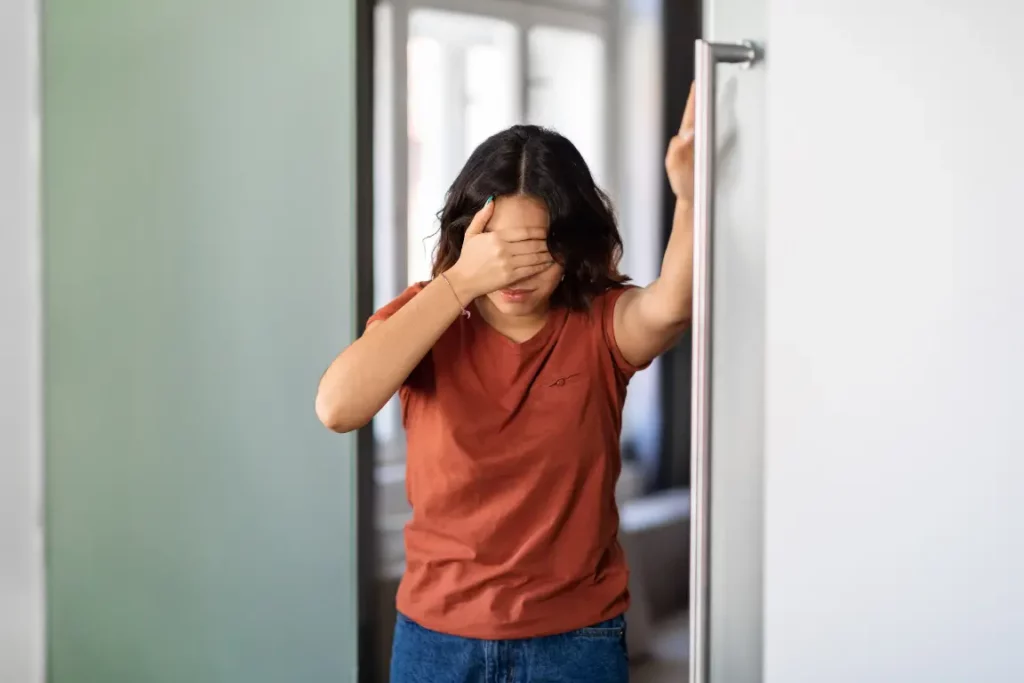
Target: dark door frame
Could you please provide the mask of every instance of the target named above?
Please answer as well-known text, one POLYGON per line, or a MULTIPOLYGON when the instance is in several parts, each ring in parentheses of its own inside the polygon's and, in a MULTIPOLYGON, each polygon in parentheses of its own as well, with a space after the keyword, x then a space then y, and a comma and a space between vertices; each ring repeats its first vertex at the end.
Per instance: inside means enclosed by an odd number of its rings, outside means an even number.
MULTIPOLYGON (((373 312, 374 296, 373 243, 373 146, 374 0, 355 0, 356 125, 356 263, 356 301, 357 331, 373 312)), ((357 562, 357 662, 359 683, 375 683, 378 679, 375 652, 378 616, 375 602, 378 567, 377 537, 375 521, 376 486, 374 481, 375 443, 371 424, 357 431, 356 460, 356 546, 353 550, 357 562)))
MULTIPOLYGON (((662 455, 656 475, 655 488, 688 487, 690 483, 691 338, 688 332, 674 348, 664 355, 661 366, 662 432, 662 455)), ((663 103, 664 139, 666 143, 678 130, 680 120, 694 75, 694 43, 702 34, 702 4, 700 0, 662 0, 663 79, 663 103)), ((663 239, 666 246, 670 233, 675 200, 666 179, 663 185, 663 239)))

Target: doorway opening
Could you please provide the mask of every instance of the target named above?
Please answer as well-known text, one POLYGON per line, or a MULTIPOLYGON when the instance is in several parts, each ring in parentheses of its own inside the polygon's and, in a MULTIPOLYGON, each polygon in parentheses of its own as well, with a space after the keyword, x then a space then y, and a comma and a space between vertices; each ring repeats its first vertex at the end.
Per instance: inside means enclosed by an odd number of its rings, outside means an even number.
MULTIPOLYGON (((415 282, 428 279, 437 228, 436 216, 448 186, 474 148, 488 136, 515 123, 536 123, 559 131, 579 148, 598 182, 614 202, 625 247, 622 270, 640 285, 656 278, 673 214, 663 163, 666 142, 676 131, 693 72, 692 47, 699 25, 699 3, 676 3, 660 0, 381 0, 368 9, 362 27, 372 35, 367 89, 372 92, 372 107, 362 107, 372 153, 366 169, 371 187, 360 195, 372 213, 370 233, 363 226, 362 253, 373 264, 362 295, 366 317, 415 282)), ((622 541, 632 566, 634 604, 628 616, 631 658, 643 669, 685 670, 685 620, 688 583, 689 349, 687 341, 631 380, 623 421, 623 472, 616 491, 622 517, 622 541)), ((360 634, 373 642, 362 657, 374 680, 386 681, 397 586, 404 570, 403 529, 411 514, 405 488, 405 443, 397 401, 391 400, 361 437, 361 532, 366 541, 359 551, 373 555, 364 565, 364 586, 371 595, 362 607, 369 615, 360 634)))

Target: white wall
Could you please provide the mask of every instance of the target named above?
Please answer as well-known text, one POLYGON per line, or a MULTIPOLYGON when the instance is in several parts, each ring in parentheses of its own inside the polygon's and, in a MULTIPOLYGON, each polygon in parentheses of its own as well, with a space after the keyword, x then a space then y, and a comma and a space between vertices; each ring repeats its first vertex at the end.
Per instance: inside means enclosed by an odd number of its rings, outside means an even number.
POLYGON ((37 90, 37 35, 34 3, 30 0, 0 2, 0 681, 15 683, 42 683, 44 654, 42 533, 41 522, 42 441, 41 436, 41 362, 40 339, 41 302, 37 178, 37 129, 35 105, 37 90))
POLYGON ((1022 190, 1024 186, 1024 55, 1019 48, 1024 9, 1019 3, 967 3, 960 0, 869 0, 855 3, 814 0, 769 0, 769 194, 766 431, 765 680, 769 683, 1019 682, 1024 679, 1024 305, 1022 190))

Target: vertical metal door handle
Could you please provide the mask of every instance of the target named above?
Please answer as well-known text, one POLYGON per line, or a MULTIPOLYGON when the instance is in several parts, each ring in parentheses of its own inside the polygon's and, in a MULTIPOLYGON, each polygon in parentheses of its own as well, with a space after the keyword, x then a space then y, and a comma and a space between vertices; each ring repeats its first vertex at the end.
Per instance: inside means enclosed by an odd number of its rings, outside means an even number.
POLYGON ((711 352, 711 283, 714 208, 716 67, 720 62, 751 66, 758 60, 758 51, 752 43, 714 43, 697 39, 695 51, 695 114, 693 308, 691 464, 690 671, 689 683, 708 683, 709 627, 709 567, 710 498, 711 352))

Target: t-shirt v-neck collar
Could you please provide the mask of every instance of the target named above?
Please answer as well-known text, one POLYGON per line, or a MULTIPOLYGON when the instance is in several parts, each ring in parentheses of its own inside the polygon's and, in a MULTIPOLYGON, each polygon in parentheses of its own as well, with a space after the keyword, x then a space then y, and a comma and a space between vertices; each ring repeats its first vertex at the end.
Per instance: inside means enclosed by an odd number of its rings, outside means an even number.
POLYGON ((485 340, 488 345, 494 345, 517 354, 521 357, 528 357, 535 351, 544 347, 564 324, 568 313, 565 309, 552 309, 547 312, 545 323, 538 332, 528 339, 521 342, 517 342, 505 336, 484 319, 477 309, 471 319, 481 338, 485 340))
POLYGON ((482 379, 480 372, 491 377, 492 381, 478 383, 478 391, 495 399, 510 419, 522 404, 549 354, 552 344, 565 324, 568 317, 568 311, 564 309, 553 309, 548 312, 544 326, 532 337, 522 342, 516 342, 501 334, 479 315, 470 320, 477 343, 473 352, 474 360, 472 364, 479 369, 474 374, 478 382, 482 379))

